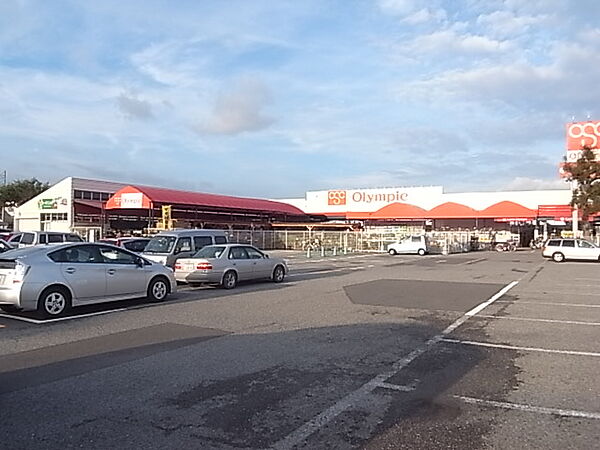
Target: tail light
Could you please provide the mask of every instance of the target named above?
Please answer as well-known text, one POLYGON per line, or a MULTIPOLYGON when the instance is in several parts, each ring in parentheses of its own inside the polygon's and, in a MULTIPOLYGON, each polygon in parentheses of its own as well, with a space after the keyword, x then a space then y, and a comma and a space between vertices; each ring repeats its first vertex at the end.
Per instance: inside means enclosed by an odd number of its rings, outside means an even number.
POLYGON ((179 263, 175 263, 174 268, 176 270, 180 270, 182 269, 182 265, 179 263))
POLYGON ((211 264, 207 262, 201 262, 196 265, 196 269, 199 270, 212 270, 212 268, 213 268, 211 264))
POLYGON ((14 269, 13 282, 14 284, 22 283, 26 275, 29 271, 30 270, 30 266, 24 264, 18 261, 17 261, 14 269))

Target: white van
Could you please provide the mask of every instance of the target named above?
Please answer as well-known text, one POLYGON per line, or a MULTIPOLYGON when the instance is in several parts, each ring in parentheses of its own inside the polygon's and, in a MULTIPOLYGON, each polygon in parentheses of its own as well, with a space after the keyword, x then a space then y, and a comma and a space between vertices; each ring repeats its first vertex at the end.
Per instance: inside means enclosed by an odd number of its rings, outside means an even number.
POLYGON ((403 254, 417 254, 422 256, 429 252, 426 236, 422 235, 417 236, 410 236, 402 240, 388 245, 388 252, 390 255, 403 254))
POLYGON ((227 238, 224 230, 192 229, 194 230, 188 230, 166 231, 158 234, 152 238, 145 248, 142 256, 152 261, 161 263, 169 267, 173 268, 176 260, 179 258, 187 258, 191 257, 198 251, 207 245, 222 244, 227 244, 227 238))
POLYGON ((28 231, 26 232, 17 232, 11 236, 8 242, 13 248, 19 248, 42 244, 58 244, 68 242, 83 242, 83 239, 77 233, 43 231, 28 231))

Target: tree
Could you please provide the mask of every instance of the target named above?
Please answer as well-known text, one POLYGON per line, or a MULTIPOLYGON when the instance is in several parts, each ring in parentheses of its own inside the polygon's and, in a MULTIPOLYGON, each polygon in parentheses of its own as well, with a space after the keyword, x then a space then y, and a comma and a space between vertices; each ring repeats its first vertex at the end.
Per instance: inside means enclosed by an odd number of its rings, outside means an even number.
POLYGON ((583 228, 584 234, 589 235, 590 228, 589 221, 589 217, 595 213, 600 212, 600 161, 597 160, 594 151, 589 147, 583 147, 582 154, 576 162, 572 163, 565 163, 563 166, 568 181, 575 182, 571 204, 580 211, 583 222, 583 228))
POLYGON ((17 207, 21 205, 46 190, 50 187, 49 183, 44 183, 34 178, 28 179, 16 180, 4 186, 0 186, 0 206, 13 206, 17 207))

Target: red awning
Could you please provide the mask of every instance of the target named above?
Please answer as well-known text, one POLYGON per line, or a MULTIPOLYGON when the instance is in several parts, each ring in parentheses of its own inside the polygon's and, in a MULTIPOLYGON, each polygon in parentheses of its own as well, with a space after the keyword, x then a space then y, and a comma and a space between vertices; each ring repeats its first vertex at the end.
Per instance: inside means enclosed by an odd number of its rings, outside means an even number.
POLYGON ((414 205, 403 203, 394 203, 387 205, 370 215, 369 218, 374 219, 395 219, 399 218, 410 219, 423 219, 428 218, 428 214, 426 210, 414 205))
POLYGON ((516 203, 508 201, 503 201, 488 207, 480 212, 479 218, 484 218, 503 219, 507 220, 514 219, 528 220, 536 217, 536 211, 525 207, 516 203))
POLYGON ((446 202, 430 210, 427 214, 429 219, 470 219, 479 217, 479 211, 464 205, 452 202, 446 202))
POLYGON ((573 209, 570 205, 540 205, 537 212, 537 216, 541 218, 551 218, 556 219, 567 218, 571 218, 573 209))
POLYGON ((165 205, 175 205, 195 207, 202 207, 218 209, 254 211, 302 216, 306 216, 304 212, 293 206, 285 203, 261 199, 228 196, 194 192, 142 186, 126 186, 117 192, 107 201, 106 209, 149 209, 154 206, 165 205))

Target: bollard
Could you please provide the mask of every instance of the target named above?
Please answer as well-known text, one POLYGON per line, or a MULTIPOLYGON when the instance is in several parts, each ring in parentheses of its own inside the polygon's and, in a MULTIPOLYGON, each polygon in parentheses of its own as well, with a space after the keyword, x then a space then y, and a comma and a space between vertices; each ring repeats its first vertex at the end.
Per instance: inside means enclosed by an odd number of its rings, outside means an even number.
POLYGON ((333 250, 333 256, 337 256, 337 247, 334 247, 333 250))
POLYGON ((323 246, 321 248, 321 257, 324 257, 325 255, 325 250, 323 246))
POLYGON ((307 258, 310 259, 311 257, 311 249, 309 246, 307 249, 307 258))

